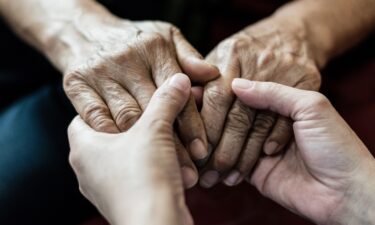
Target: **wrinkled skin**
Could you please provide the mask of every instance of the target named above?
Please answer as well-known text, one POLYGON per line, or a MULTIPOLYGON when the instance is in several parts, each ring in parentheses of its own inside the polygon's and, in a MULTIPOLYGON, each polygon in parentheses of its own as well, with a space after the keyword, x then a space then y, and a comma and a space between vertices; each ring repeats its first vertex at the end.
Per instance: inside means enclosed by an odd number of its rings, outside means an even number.
MULTIPOLYGON (((155 90, 167 79, 174 74, 183 71, 188 74, 191 80, 198 83, 203 83, 215 78, 218 74, 217 69, 205 62, 199 54, 184 38, 178 29, 169 24, 160 22, 131 22, 111 18, 106 20, 102 19, 94 22, 95 27, 102 25, 99 30, 90 26, 77 28, 80 34, 76 37, 81 47, 76 47, 69 55, 64 63, 59 63, 65 65, 64 86, 65 91, 79 114, 91 127, 98 131, 116 133, 128 130, 138 119, 146 108, 155 90)), ((192 158, 199 159, 207 156, 207 141, 204 126, 195 104, 193 96, 189 101, 178 120, 179 134, 182 141, 176 136, 176 141, 179 147, 178 151, 181 167, 188 167, 196 173, 196 169, 184 146, 187 146, 192 158)), ((197 178, 186 180, 186 186, 190 187, 196 183, 197 178)))
POLYGON ((157 225, 176 224, 192 225, 192 220, 189 212, 185 204, 184 193, 178 161, 175 152, 176 146, 174 140, 173 124, 178 114, 182 110, 190 95, 190 81, 186 75, 178 74, 167 81, 160 87, 152 98, 147 109, 135 125, 126 132, 118 134, 112 134, 97 132, 84 123, 82 119, 78 117, 74 119, 69 128, 69 137, 71 149, 70 156, 70 162, 77 176, 81 192, 95 205, 111 224, 153 224, 157 225))
POLYGON ((302 26, 298 29, 294 30, 296 26, 289 30, 287 26, 276 19, 272 18, 260 22, 247 28, 223 41, 207 56, 206 61, 220 68, 221 76, 205 86, 203 101, 202 116, 206 129, 209 144, 212 154, 201 178, 200 182, 203 187, 211 187, 223 178, 225 184, 232 186, 240 183, 252 170, 262 150, 268 154, 273 154, 282 150, 288 143, 292 134, 291 122, 284 117, 271 112, 249 108, 235 98, 231 90, 231 83, 234 78, 244 78, 257 81, 270 81, 298 88, 310 90, 318 90, 320 86, 320 75, 316 64, 312 59, 307 42, 304 30, 302 26))

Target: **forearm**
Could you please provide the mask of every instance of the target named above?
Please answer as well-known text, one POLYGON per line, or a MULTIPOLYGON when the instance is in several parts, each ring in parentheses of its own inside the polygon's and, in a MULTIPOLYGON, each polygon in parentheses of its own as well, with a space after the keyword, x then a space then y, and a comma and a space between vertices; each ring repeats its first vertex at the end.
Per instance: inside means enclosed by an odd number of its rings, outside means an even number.
POLYGON ((183 199, 178 199, 178 195, 174 194, 177 190, 171 190, 171 187, 162 187, 146 187, 141 189, 149 189, 151 190, 141 193, 136 193, 132 195, 131 199, 121 197, 121 192, 109 202, 109 208, 104 210, 100 210, 109 222, 114 225, 124 225, 128 224, 141 225, 146 225, 150 224, 159 225, 176 225, 183 224, 181 212, 182 204, 185 204, 183 199))
POLYGON ((76 33, 73 27, 78 23, 82 23, 82 17, 94 17, 98 15, 110 15, 106 10, 93 0, 60 0, 56 1, 44 0, 20 0, 14 1, 4 0, 0 0, 0 13, 16 33, 24 40, 47 56, 61 71, 63 66, 61 60, 63 53, 62 45, 68 48, 73 44, 72 38, 79 39, 72 36, 76 33), (70 38, 66 38, 69 34, 70 38))
POLYGON ((368 35, 375 26, 375 0, 332 0, 328 1, 324 0, 301 0, 290 3, 279 9, 273 16, 277 18, 293 24, 297 21, 301 21, 306 30, 305 34, 313 53, 314 60, 321 68, 332 58, 355 45, 368 35))

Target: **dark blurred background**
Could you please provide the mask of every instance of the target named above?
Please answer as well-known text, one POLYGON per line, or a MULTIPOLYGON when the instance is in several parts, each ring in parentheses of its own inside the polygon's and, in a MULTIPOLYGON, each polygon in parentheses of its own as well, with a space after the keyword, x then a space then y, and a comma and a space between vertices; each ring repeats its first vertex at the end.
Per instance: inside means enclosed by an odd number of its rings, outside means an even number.
MULTIPOLYGON (((117 0, 105 0, 100 1, 117 15, 134 20, 162 20, 172 22, 181 29, 191 43, 205 56, 214 46, 226 37, 246 26, 273 13, 276 9, 288 1, 274 0, 261 1, 251 0, 208 0, 204 1, 196 0, 141 0, 128 2, 117 0)), ((327 95, 339 112, 364 142, 371 151, 375 152, 375 36, 373 35, 360 45, 343 55, 332 61, 322 72, 323 81, 322 92, 327 95)), ((253 188, 248 185, 244 184, 234 188, 228 188, 220 185, 210 190, 205 190, 198 187, 187 192, 187 200, 197 225, 241 225, 256 224, 277 225, 281 224, 296 225, 305 225, 310 223, 282 208, 269 200, 264 198, 253 188)), ((23 97, 47 85, 61 85, 61 76, 48 62, 45 58, 19 40, 5 25, 1 23, 0 28, 0 112, 23 97)), ((105 222, 95 215, 92 220, 87 221, 86 225, 101 224, 105 222)), ((22 212, 18 212, 21 217, 22 212)))

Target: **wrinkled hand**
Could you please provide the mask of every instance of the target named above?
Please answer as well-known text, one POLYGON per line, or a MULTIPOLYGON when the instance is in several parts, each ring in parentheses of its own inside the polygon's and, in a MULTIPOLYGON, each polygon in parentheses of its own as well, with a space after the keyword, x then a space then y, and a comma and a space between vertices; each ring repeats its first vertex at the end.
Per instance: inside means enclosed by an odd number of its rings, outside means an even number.
POLYGON ((156 91, 150 102, 148 107, 138 122, 125 133, 117 134, 100 133, 93 130, 77 116, 69 127, 69 139, 71 148, 70 161, 78 179, 81 191, 100 211, 108 220, 112 224, 192 224, 192 220, 184 201, 184 193, 176 152, 176 148, 174 139, 173 124, 177 116, 188 100, 190 92, 190 83, 187 76, 179 74, 172 77, 156 91))
POLYGON ((291 24, 283 24, 272 18, 260 22, 245 29, 220 43, 207 57, 208 62, 217 66, 222 76, 206 85, 203 98, 203 105, 201 113, 208 137, 209 144, 212 154, 205 168, 200 180, 200 184, 205 187, 211 187, 219 181, 224 178, 224 183, 231 186, 238 184, 248 175, 255 164, 262 150, 268 154, 273 154, 283 149, 290 140, 292 130, 290 121, 284 117, 264 110, 255 110, 245 106, 233 96, 231 89, 231 83, 234 78, 240 77, 251 80, 262 81, 271 81, 294 87, 310 90, 318 90, 320 83, 320 76, 317 67, 310 57, 309 47, 303 29, 291 24))
POLYGON ((335 110, 324 96, 316 92, 300 90, 273 83, 253 82, 245 80, 234 80, 233 89, 240 101, 253 108, 273 111, 293 120, 294 139, 284 153, 274 156, 265 156, 261 158, 250 179, 262 194, 272 199, 292 211, 312 220, 317 224, 373 224, 365 222, 369 218, 375 219, 373 212, 375 205, 374 183, 375 161, 371 154, 360 140, 335 110))
MULTIPOLYGON (((67 94, 81 118, 97 131, 113 133, 125 131, 130 128, 146 109, 152 95, 161 84, 174 74, 182 71, 189 75, 190 79, 194 82, 203 83, 218 76, 218 70, 204 61, 200 55, 184 38, 177 28, 169 24, 161 22, 131 22, 108 16, 83 18, 78 24, 74 24, 72 30, 67 29, 66 33, 74 33, 72 35, 65 37, 66 46, 75 46, 71 49, 65 50, 61 57, 61 61, 56 63, 64 69, 64 88, 67 94)), ((205 130, 199 113, 192 96, 178 120, 179 135, 183 143, 188 149, 193 159, 201 159, 207 155, 207 142, 205 130)), ((179 154, 182 166, 188 167, 196 173, 195 166, 180 141, 176 137, 179 147, 179 154)), ((184 179, 187 187, 194 185, 197 181, 197 176, 184 179)))

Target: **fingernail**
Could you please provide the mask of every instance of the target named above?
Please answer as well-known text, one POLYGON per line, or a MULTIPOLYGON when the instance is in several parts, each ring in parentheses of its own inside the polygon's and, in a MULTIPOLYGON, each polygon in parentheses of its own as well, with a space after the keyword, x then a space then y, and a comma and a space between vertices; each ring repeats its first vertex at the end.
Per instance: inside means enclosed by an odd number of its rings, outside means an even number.
POLYGON ((240 176, 240 173, 237 171, 235 170, 231 172, 226 178, 223 182, 228 186, 232 186, 236 185, 240 176))
POLYGON ((181 169, 182 177, 184 185, 185 188, 188 189, 192 187, 196 184, 198 178, 196 173, 192 168, 188 167, 182 167, 181 169))
POLYGON ((279 144, 277 142, 273 141, 266 143, 264 147, 264 150, 267 155, 271 155, 276 152, 277 148, 278 150, 279 144))
POLYGON ((190 81, 188 77, 186 75, 182 74, 176 74, 170 79, 169 84, 171 86, 184 92, 190 91, 190 81))
POLYGON ((192 155, 196 160, 200 160, 205 158, 206 156, 207 158, 207 150, 203 143, 200 139, 196 139, 190 143, 190 150, 192 155))
POLYGON ((219 173, 217 171, 211 170, 204 173, 200 180, 200 185, 205 188, 210 188, 216 184, 219 178, 219 173))
POLYGON ((248 89, 252 87, 253 86, 253 82, 245 79, 237 78, 233 80, 232 85, 233 88, 244 89, 248 89))

